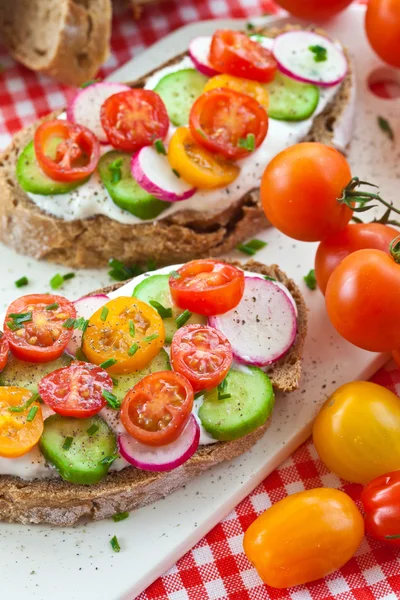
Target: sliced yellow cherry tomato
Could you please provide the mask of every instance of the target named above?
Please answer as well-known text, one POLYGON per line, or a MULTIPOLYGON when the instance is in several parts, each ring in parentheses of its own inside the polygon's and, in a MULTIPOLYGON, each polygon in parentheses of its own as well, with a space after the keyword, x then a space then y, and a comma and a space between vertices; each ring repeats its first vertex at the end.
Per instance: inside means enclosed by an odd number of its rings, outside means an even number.
POLYGON ((159 352, 164 344, 165 338, 165 332, 163 322, 157 311, 147 304, 135 298, 129 297, 119 297, 110 301, 96 312, 92 316, 83 337, 82 349, 89 361, 104 368, 110 373, 129 373, 145 368, 159 352))
POLYGON ((202 147, 194 140, 188 128, 181 127, 176 130, 171 139, 168 148, 168 159, 172 168, 178 171, 183 179, 195 187, 209 189, 223 187, 229 184, 236 179, 240 171, 238 166, 222 158, 218 157, 213 153, 202 147))
POLYGON ((30 451, 38 442, 43 431, 43 418, 41 408, 38 402, 28 402, 32 397, 32 392, 24 388, 12 386, 0 386, 0 456, 10 458, 15 458, 23 455, 30 451))
POLYGON ((268 112, 269 100, 269 96, 267 90, 258 82, 225 74, 217 75, 209 79, 204 88, 203 92, 207 92, 216 88, 228 88, 252 97, 268 112))

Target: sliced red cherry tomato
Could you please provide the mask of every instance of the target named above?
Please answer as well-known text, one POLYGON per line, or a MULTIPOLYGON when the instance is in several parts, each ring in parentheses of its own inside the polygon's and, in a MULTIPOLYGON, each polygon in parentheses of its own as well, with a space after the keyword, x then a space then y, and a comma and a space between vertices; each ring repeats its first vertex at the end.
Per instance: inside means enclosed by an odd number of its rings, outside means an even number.
POLYGON ((252 40, 246 35, 240 32, 228 30, 219 30, 214 33, 210 48, 209 60, 217 71, 239 77, 243 77, 261 82, 266 83, 272 80, 277 68, 277 63, 272 53, 260 44, 252 40))
POLYGON ((76 311, 72 303, 59 295, 33 294, 20 297, 8 307, 4 324, 4 334, 14 355, 21 360, 40 363, 47 362, 57 359, 63 352, 72 336, 73 330, 62 327, 67 319, 76 317, 76 311))
POLYGON ((82 418, 86 418, 96 415, 106 404, 106 400, 103 396, 103 391, 111 392, 113 388, 113 380, 104 369, 86 362, 74 361, 71 365, 54 371, 41 379, 38 385, 39 394, 44 402, 57 413, 63 416, 82 418))
POLYGON ((149 375, 145 377, 126 394, 121 409, 121 421, 128 433, 140 442, 153 446, 159 446, 167 444, 178 438, 184 427, 192 410, 194 398, 193 389, 190 383, 183 375, 170 371, 161 371, 149 375))
POLYGON ((34 138, 34 147, 36 158, 42 170, 52 179, 58 181, 77 181, 88 177, 96 168, 100 153, 100 143, 94 134, 86 127, 63 120, 57 119, 43 122, 36 130, 34 138))
POLYGON ((168 131, 169 125, 169 117, 165 106, 159 95, 150 90, 134 89, 118 93, 108 98, 101 107, 101 123, 111 144, 116 148, 129 152, 134 152, 145 146, 152 145, 156 139, 164 139, 168 131))
POLYGON ((210 259, 204 259, 188 262, 169 278, 170 291, 174 302, 177 306, 202 315, 213 315, 222 314, 234 308, 240 301, 243 295, 245 282, 243 271, 231 265, 210 259))
POLYGON ((0 333, 0 371, 3 370, 6 365, 8 359, 9 349, 9 344, 5 335, 1 332, 0 333))
POLYGON ((191 324, 178 329, 173 338, 171 348, 171 363, 174 370, 183 375, 190 381, 195 392, 216 387, 225 379, 233 360, 231 344, 221 331, 206 325, 191 324))
POLYGON ((211 151, 232 159, 237 159, 247 156, 257 148, 258 148, 265 138, 268 130, 268 117, 266 111, 254 98, 227 88, 217 88, 202 94, 193 105, 189 116, 191 134, 197 143, 211 151))

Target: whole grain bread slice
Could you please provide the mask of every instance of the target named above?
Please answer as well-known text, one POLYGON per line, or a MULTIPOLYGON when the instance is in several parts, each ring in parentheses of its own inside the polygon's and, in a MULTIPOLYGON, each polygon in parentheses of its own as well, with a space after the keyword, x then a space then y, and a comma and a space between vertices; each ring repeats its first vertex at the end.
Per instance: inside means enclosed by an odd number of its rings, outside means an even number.
MULTIPOLYGON (((145 263, 150 256, 160 265, 184 262, 192 259, 225 253, 235 248, 237 244, 268 226, 261 204, 259 189, 252 190, 223 210, 210 212, 198 210, 183 210, 154 222, 144 222, 132 225, 120 223, 102 215, 71 221, 56 218, 38 208, 20 187, 16 178, 16 162, 21 151, 32 138, 39 121, 18 133, 11 144, 0 157, 0 240, 23 254, 76 268, 104 266, 110 257, 114 256, 126 263, 145 263)), ((318 141, 332 146, 336 125, 349 104, 354 83, 350 61, 348 73, 330 104, 314 119, 312 127, 305 141, 318 141)), ((287 26, 280 29, 267 29, 260 32, 273 37, 297 26, 287 26)), ((142 87, 146 81, 146 77, 129 84, 135 87, 142 87)), ((165 64, 172 64, 182 59, 182 54, 165 64)), ((58 113, 54 113, 45 118, 55 118, 58 113)))
POLYGON ((12 56, 30 69, 52 76, 66 85, 79 85, 95 76, 108 55, 112 21, 111 0, 12 0, 12 2, 0 2, 0 36, 12 56))
MULTIPOLYGON (((269 425, 269 419, 265 424, 246 436, 237 440, 228 442, 219 442, 213 445, 201 446, 191 459, 175 470, 165 473, 153 473, 128 467, 121 471, 109 473, 105 479, 97 485, 89 486, 74 485, 58 479, 40 479, 28 481, 12 476, 0 476, 0 520, 24 523, 47 523, 59 526, 73 525, 81 518, 98 520, 110 517, 119 512, 130 511, 156 501, 175 491, 206 470, 219 463, 230 460, 246 452, 262 437, 269 425)), ((237 263, 231 263, 244 269, 275 278, 286 286, 294 297, 298 312, 298 331, 294 345, 286 356, 272 366, 268 373, 275 389, 289 391, 298 387, 301 373, 301 359, 307 327, 307 309, 299 288, 276 265, 266 266, 254 261, 250 261, 244 265, 237 263)), ((124 284, 120 283, 100 291, 110 292, 124 284)))

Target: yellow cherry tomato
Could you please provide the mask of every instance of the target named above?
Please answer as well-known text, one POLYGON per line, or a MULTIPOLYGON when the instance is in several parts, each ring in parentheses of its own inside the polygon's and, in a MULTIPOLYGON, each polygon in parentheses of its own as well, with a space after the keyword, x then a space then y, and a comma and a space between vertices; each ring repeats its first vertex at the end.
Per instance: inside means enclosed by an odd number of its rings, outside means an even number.
POLYGON ((353 500, 347 495, 339 490, 327 488, 319 488, 290 495, 268 509, 253 522, 247 530, 244 537, 244 551, 247 557, 253 564, 265 583, 275 588, 286 588, 316 580, 342 567, 353 555, 361 542, 364 532, 364 521, 353 500))
POLYGON ((38 402, 28 403, 32 396, 32 392, 24 388, 12 386, 0 386, 0 456, 10 458, 15 458, 23 455, 30 451, 38 442, 43 431, 43 418, 41 408, 38 402))
POLYGON ((110 373, 129 373, 142 369, 147 366, 163 347, 165 339, 165 332, 163 322, 157 311, 147 304, 135 298, 129 297, 119 297, 110 301, 92 315, 83 337, 82 349, 89 361, 104 368, 110 373))
POLYGON ((269 96, 267 91, 263 85, 254 81, 243 78, 236 77, 231 75, 221 74, 222 75, 217 75, 209 79, 204 88, 203 92, 206 92, 216 88, 228 88, 252 97, 267 111, 269 106, 269 96))
POLYGON ((328 468, 345 480, 364 484, 378 476, 393 471, 400 470, 400 401, 397 396, 384 387, 373 383, 360 381, 349 383, 340 387, 323 405, 314 423, 313 430, 314 444, 321 459, 328 468))
POLYGON ((168 150, 168 159, 170 164, 173 169, 177 170, 183 179, 195 187, 209 189, 226 186, 236 179, 240 171, 238 166, 219 157, 213 153, 202 147, 195 142, 188 128, 184 127, 180 127, 174 133, 169 143, 168 150))

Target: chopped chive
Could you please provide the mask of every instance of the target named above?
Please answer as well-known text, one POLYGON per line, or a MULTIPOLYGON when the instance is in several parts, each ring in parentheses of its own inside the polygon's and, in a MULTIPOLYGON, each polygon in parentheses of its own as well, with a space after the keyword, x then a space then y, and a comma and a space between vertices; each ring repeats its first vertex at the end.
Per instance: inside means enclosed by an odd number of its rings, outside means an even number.
POLYGON ((96 78, 98 79, 92 79, 87 81, 80 85, 80 88, 83 89, 92 85, 96 83, 101 82, 101 78, 96 78))
POLYGON ((327 60, 327 50, 325 47, 318 45, 311 45, 313 46, 309 46, 309 50, 314 54, 314 61, 317 62, 323 62, 327 60))
POLYGON ((264 276, 264 279, 267 280, 272 281, 276 281, 276 278, 275 278, 268 276, 264 276))
POLYGON ((34 419, 39 409, 39 407, 38 406, 34 406, 30 408, 30 409, 26 419, 27 422, 32 422, 34 419))
POLYGON ((114 461, 120 457, 119 454, 114 454, 103 458, 100 462, 100 464, 107 465, 111 465, 114 461))
POLYGON ((394 139, 394 133, 389 121, 381 116, 378 116, 377 119, 378 125, 380 128, 389 138, 392 142, 394 139))
POLYGON ((180 178, 181 177, 179 172, 175 169, 172 169, 172 171, 177 178, 180 178))
POLYGON ((247 23, 246 24, 246 29, 249 31, 253 31, 255 29, 255 25, 253 23, 249 22, 247 23))
POLYGON ((400 534, 394 534, 392 535, 385 535, 385 539, 400 539, 400 534))
POLYGON ((71 272, 70 273, 64 274, 63 277, 64 281, 70 280, 71 279, 75 277, 75 273, 71 272))
POLYGON ((166 150, 163 142, 161 139, 158 139, 154 142, 154 146, 157 152, 158 153, 164 155, 168 154, 166 152, 166 150))
POLYGON ((153 333, 155 334, 152 334, 143 338, 143 341, 146 342, 150 342, 158 338, 159 336, 159 334, 157 333, 153 333))
POLYGON ((199 391, 194 394, 194 398, 195 400, 203 396, 204 394, 204 390, 201 390, 199 391))
POLYGON ((111 172, 111 182, 114 184, 118 183, 121 180, 122 176, 121 167, 122 169, 123 162, 122 158, 118 158, 111 163, 108 168, 111 172))
POLYGON ((117 360, 113 358, 109 358, 111 359, 108 359, 99 365, 101 368, 106 369, 116 364, 117 362, 117 360))
POLYGON ((153 259, 149 259, 147 263, 147 271, 152 271, 156 269, 157 267, 156 261, 153 259))
POLYGON ((118 387, 118 383, 119 385, 118 379, 114 378, 112 378, 113 385, 114 387, 118 387))
POLYGON ((23 325, 16 323, 12 321, 7 321, 6 324, 8 328, 12 331, 15 331, 19 329, 23 328, 23 325))
POLYGON ((316 278, 314 269, 311 269, 307 275, 303 277, 304 280, 307 286, 310 290, 315 290, 317 286, 316 278))
POLYGON ((118 537, 114 536, 113 537, 110 541, 111 546, 114 552, 120 552, 121 549, 117 538, 118 537))
POLYGON ((247 134, 246 138, 239 138, 238 143, 238 147, 246 150, 250 152, 254 151, 255 149, 255 135, 252 133, 248 133, 250 134, 247 134))
POLYGON ((134 343, 128 350, 128 356, 133 356, 139 349, 139 345, 138 343, 134 343))
POLYGON ((53 310, 57 310, 59 308, 59 304, 57 303, 53 303, 48 305, 45 307, 45 310, 51 311, 53 310))
POLYGON ((267 246, 267 242, 257 239, 253 239, 248 242, 244 244, 238 244, 237 249, 246 254, 250 256, 251 256, 255 255, 258 250, 262 249, 267 246))
POLYGON ((73 437, 66 437, 62 446, 63 449, 67 451, 71 448, 73 441, 73 437))
POLYGON ((231 394, 226 392, 227 386, 227 380, 226 377, 218 386, 217 388, 218 392, 218 400, 222 400, 231 398, 231 394))
POLYGON ((28 322, 32 321, 32 312, 30 311, 31 312, 21 313, 12 313, 8 315, 13 321, 17 321, 21 323, 28 322))
POLYGON ((191 318, 192 314, 188 309, 185 309, 175 320, 177 327, 178 328, 179 328, 185 325, 187 321, 191 318))
POLYGON ((99 429, 99 426, 95 424, 92 424, 87 430, 87 434, 90 436, 94 435, 99 429))
POLYGON ((75 327, 76 319, 69 317, 71 318, 66 319, 63 324, 62 327, 66 329, 74 329, 75 327))
POLYGON ((50 281, 50 287, 55 290, 61 287, 65 281, 66 281, 75 277, 75 272, 74 274, 73 272, 62 275, 58 273, 54 276, 52 278, 50 281))
POLYGON ((196 129, 196 131, 201 137, 205 139, 206 137, 205 133, 200 129, 198 129, 200 128, 196 129))
POLYGON ((109 311, 108 307, 106 306, 105 305, 102 309, 100 317, 101 321, 103 321, 104 322, 107 318, 109 311))
POLYGON ((10 407, 7 409, 11 412, 15 412, 20 413, 18 412, 23 412, 28 408, 30 407, 32 403, 40 400, 40 396, 36 391, 23 405, 10 407))
POLYGON ((109 265, 111 269, 108 273, 110 277, 117 281, 123 281, 130 278, 134 277, 143 273, 143 269, 137 265, 133 265, 129 267, 125 265, 120 261, 111 257, 109 260, 109 265))
POLYGON ((158 313, 161 318, 164 319, 172 317, 172 308, 167 308, 165 307, 160 303, 154 300, 150 300, 149 303, 158 313))
POLYGON ((119 399, 112 393, 107 390, 103 390, 102 393, 103 398, 105 399, 110 407, 114 409, 119 409, 121 405, 121 403, 119 399))
POLYGON ((219 394, 218 396, 218 400, 222 400, 231 398, 231 394, 227 393, 225 394, 219 394))
POLYGON ((135 325, 133 320, 129 320, 129 332, 131 337, 135 337, 135 325))
POLYGON ((76 359, 80 361, 87 362, 88 362, 87 358, 82 349, 80 348, 78 348, 75 355, 76 359))
POLYGON ((175 279, 180 279, 181 277, 181 275, 175 270, 172 271, 168 274, 175 279))
POLYGON ((15 281, 15 286, 18 288, 28 285, 29 282, 27 277, 25 276, 24 276, 19 279, 15 281))
POLYGON ((129 512, 122 512, 120 513, 114 514, 112 518, 114 522, 118 522, 127 519, 129 516, 129 512))

